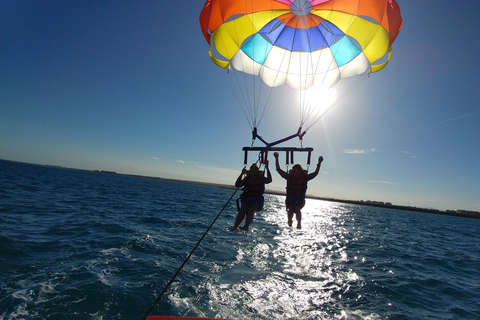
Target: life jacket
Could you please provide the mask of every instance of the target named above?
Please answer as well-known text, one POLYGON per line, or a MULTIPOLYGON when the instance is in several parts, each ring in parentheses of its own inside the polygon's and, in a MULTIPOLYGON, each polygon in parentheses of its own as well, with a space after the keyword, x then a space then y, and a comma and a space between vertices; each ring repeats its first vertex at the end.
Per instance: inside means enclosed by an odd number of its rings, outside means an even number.
POLYGON ((264 187, 264 178, 263 171, 259 171, 257 175, 253 177, 249 176, 247 176, 246 181, 245 179, 244 186, 243 197, 245 198, 249 198, 260 197, 263 195, 264 187))
POLYGON ((287 182, 287 197, 289 197, 293 199, 305 199, 305 195, 307 188, 307 171, 305 170, 297 177, 296 178, 290 170, 287 182))
POLYGON ((258 207, 256 211, 260 211, 263 209, 264 199, 263 195, 264 189, 264 175, 263 171, 259 171, 255 177, 247 176, 247 177, 244 183, 244 187, 243 192, 239 199, 238 198, 236 202, 238 211, 240 210, 240 202, 245 203, 249 205, 252 203, 258 202, 258 207))

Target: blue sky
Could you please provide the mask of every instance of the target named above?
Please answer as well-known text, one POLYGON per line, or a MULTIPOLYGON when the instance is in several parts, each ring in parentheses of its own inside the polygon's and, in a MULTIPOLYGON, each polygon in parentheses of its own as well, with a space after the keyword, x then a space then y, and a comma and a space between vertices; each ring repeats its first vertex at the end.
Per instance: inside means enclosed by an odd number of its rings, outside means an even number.
MULTIPOLYGON (((229 184, 233 184, 243 166, 242 147, 251 145, 251 129, 240 108, 226 79, 226 72, 213 64, 208 56, 208 47, 199 29, 198 16, 204 1, 106 1, 40 1, 2 0, 0 8, 0 158, 10 160, 96 170, 229 184)), ((302 145, 314 147, 314 159, 323 154, 325 159, 318 177, 309 183, 308 194, 345 199, 387 201, 394 204, 443 209, 480 210, 480 146, 480 97, 480 64, 478 60, 480 32, 476 21, 480 6, 477 2, 434 0, 398 0, 405 25, 394 44, 392 60, 385 69, 363 80, 307 132, 302 145)), ((298 126, 296 104, 284 94, 274 104, 263 119, 259 131, 265 139, 272 141, 294 133, 298 126)), ((273 171, 274 182, 268 187, 283 191, 285 181, 273 171)), ((298 140, 293 140, 288 146, 298 146, 298 140)))

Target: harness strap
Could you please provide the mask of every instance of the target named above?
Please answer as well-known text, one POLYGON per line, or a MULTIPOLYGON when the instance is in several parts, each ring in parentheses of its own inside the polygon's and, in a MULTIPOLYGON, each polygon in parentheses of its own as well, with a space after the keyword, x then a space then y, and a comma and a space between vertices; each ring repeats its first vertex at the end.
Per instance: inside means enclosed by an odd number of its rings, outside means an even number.
POLYGON ((303 197, 299 199, 292 199, 292 198, 287 196, 286 199, 286 200, 288 203, 296 205, 304 201, 305 201, 305 197, 303 197))

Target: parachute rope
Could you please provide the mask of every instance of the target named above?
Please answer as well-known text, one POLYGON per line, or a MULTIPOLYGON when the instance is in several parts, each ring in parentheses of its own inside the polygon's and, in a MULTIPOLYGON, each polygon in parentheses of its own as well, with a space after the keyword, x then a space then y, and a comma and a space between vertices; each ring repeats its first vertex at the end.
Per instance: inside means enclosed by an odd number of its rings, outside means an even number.
MULTIPOLYGON (((242 99, 236 98, 252 130, 259 127, 264 117, 271 107, 270 99, 271 99, 274 88, 269 85, 268 88, 267 93, 263 93, 266 84, 255 76, 242 72, 240 77, 237 72, 233 71, 236 81, 235 89, 230 82, 230 86, 236 97, 242 96, 242 99), (236 88, 238 88, 238 93, 236 93, 236 88), (241 80, 238 78, 242 77, 241 80)), ((252 22, 250 31, 253 35, 255 33, 254 26, 255 26, 254 15, 251 16, 252 22)), ((245 0, 245 4, 253 7, 255 0, 245 0)), ((239 30, 235 27, 235 32, 238 39, 239 36, 239 30)), ((255 56, 256 47, 253 45, 253 53, 255 56)), ((243 69, 244 60, 240 60, 243 69)), ((278 77, 278 72, 275 77, 275 81, 278 77)), ((273 9, 273 4, 271 4, 270 9, 273 9)), ((283 56, 282 63, 285 58, 285 56, 283 56)))
POLYGON ((341 95, 335 99, 335 100, 326 110, 322 111, 317 111, 317 113, 314 117, 314 118, 310 124, 308 124, 305 130, 306 131, 312 127, 315 124, 326 114, 333 108, 352 90, 364 79, 365 79, 365 75, 361 77, 357 77, 353 83, 349 85, 349 87, 344 91, 343 91, 341 95))
MULTIPOLYGON (((262 93, 261 87, 266 85, 262 83, 259 84, 249 83, 248 75, 244 74, 238 75, 238 72, 234 72, 234 79, 226 75, 226 79, 234 95, 237 102, 252 130, 256 127, 259 127, 263 118, 271 107, 270 99, 271 99, 273 88, 272 88, 267 92, 262 93), (261 101, 263 96, 265 101, 261 101), (250 85, 253 88, 249 88, 250 85)), ((251 81, 255 81, 254 77, 251 81)))
MULTIPOLYGON (((305 132, 318 122, 321 118, 337 105, 353 88, 357 86, 360 81, 364 79, 364 76, 358 76, 353 83, 336 98, 330 105, 327 109, 323 110, 315 110, 315 107, 311 105, 309 106, 306 104, 308 103, 305 98, 306 91, 303 91, 300 95, 300 104, 301 108, 300 123, 300 127, 305 127, 305 132), (309 124, 309 120, 311 121, 309 124)), ((376 29, 372 29, 370 32, 369 37, 365 37, 361 45, 363 47, 372 34, 374 33, 376 29)), ((352 15, 349 20, 347 29, 351 27, 355 18, 356 17, 352 15)), ((322 84, 326 77, 328 72, 325 72, 322 81, 322 84)), ((314 64, 311 60, 312 70, 312 74, 314 74, 313 69, 314 64)), ((338 54, 339 47, 337 47, 334 54, 338 54)), ((334 60, 332 60, 330 64, 329 69, 333 64, 334 60)), ((357 3, 356 9, 358 12, 359 3, 357 3)), ((331 16, 332 12, 327 15, 331 16)), ((311 55, 309 59, 313 59, 311 55)), ((310 39, 308 39, 309 43, 310 46, 310 39)))
POLYGON ((235 76, 236 83, 238 90, 236 90, 228 76, 226 76, 226 79, 238 103, 238 104, 251 128, 252 130, 254 126, 254 124, 252 121, 253 117, 251 113, 251 108, 249 108, 249 104, 247 95, 248 95, 248 90, 240 90, 240 84, 236 75, 235 76))
MULTIPOLYGON (((237 87, 243 87, 243 94, 233 90, 244 114, 252 129, 258 127, 271 106, 270 99, 274 96, 272 88, 282 85, 301 91, 295 104, 299 104, 300 127, 308 129, 333 108, 359 81, 338 96, 331 98, 336 101, 323 105, 318 110, 316 104, 305 91, 317 85, 331 88, 344 79, 353 77, 363 79, 365 75, 381 70, 389 60, 392 46, 402 27, 402 19, 397 0, 331 0, 327 1, 295 0, 207 0, 200 16, 200 27, 210 47, 210 57, 218 66, 232 71, 253 77, 247 86, 245 79, 237 78, 237 87), (267 96, 267 103, 262 106, 265 91, 259 84, 268 85, 271 89, 267 96), (382 61, 388 56, 386 63, 382 61)), ((331 102, 325 99, 320 98, 317 101, 331 102)))

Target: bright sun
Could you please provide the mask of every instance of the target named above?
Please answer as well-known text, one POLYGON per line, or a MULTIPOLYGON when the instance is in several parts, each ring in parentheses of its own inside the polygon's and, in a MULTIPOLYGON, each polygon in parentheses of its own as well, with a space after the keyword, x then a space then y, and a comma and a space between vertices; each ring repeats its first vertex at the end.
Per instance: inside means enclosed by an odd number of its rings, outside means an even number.
POLYGON ((310 105, 316 108, 328 108, 335 102, 336 98, 336 93, 334 88, 326 88, 322 86, 318 85, 317 86, 313 86, 305 90, 305 102, 310 105))
POLYGON ((336 92, 334 88, 326 88, 320 85, 315 86, 315 85, 301 92, 300 93, 303 107, 304 119, 306 121, 314 122, 320 118, 334 105, 337 100, 337 96, 336 92))

